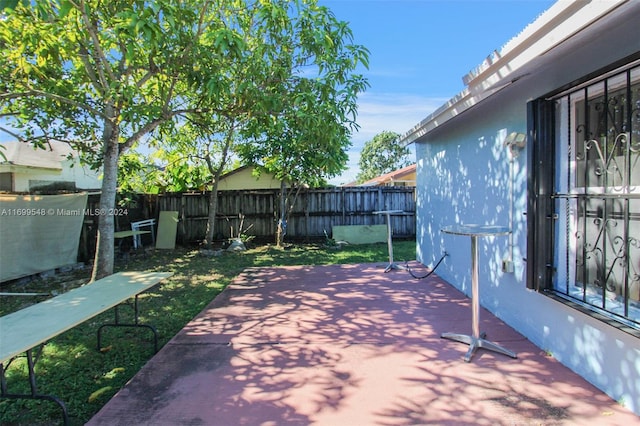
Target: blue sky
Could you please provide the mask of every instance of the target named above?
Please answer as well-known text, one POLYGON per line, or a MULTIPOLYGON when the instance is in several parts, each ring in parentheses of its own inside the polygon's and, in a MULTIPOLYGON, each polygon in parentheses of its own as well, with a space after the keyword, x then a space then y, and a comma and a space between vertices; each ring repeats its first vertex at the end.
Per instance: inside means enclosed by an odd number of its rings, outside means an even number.
POLYGON ((349 22, 356 42, 370 49, 370 67, 361 71, 369 79, 370 87, 359 99, 358 123, 361 129, 352 137, 353 146, 350 155, 349 171, 330 181, 336 185, 353 181, 358 171, 359 152, 364 143, 383 130, 388 130, 403 134, 445 102, 464 89, 462 77, 475 68, 492 52, 499 49, 553 4, 554 0, 319 0, 320 4, 329 7, 338 19, 349 22))

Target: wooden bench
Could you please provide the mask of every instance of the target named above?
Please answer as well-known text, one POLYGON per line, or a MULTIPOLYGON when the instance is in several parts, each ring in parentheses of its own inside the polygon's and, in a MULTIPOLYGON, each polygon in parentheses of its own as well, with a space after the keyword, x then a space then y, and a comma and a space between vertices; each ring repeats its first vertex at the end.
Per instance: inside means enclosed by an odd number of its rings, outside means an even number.
POLYGON ((51 400, 62 408, 65 424, 69 424, 65 404, 55 396, 39 394, 36 385, 34 367, 43 345, 48 341, 60 334, 115 306, 115 323, 103 324, 97 330, 97 348, 101 349, 101 332, 104 327, 142 327, 150 329, 153 333, 156 353, 158 342, 157 332, 153 326, 139 323, 138 295, 174 274, 165 272, 121 272, 104 278, 0 318, 0 398, 51 400), (8 392, 5 375, 5 371, 14 358, 23 353, 26 353, 31 394, 12 394, 8 392), (134 304, 135 318, 133 323, 121 323, 118 314, 118 305, 131 298, 135 298, 134 304), (32 353, 34 348, 40 348, 35 358, 32 353))

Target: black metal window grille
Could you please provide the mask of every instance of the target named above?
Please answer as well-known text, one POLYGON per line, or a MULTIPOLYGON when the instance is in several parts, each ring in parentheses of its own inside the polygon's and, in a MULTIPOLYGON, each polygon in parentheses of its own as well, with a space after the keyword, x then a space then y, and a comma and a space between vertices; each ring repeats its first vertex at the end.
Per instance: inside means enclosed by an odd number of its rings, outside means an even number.
POLYGON ((533 102, 529 108, 530 134, 536 147, 531 150, 529 216, 528 285, 606 320, 612 320, 624 327, 640 330, 640 65, 637 61, 549 98, 533 102))

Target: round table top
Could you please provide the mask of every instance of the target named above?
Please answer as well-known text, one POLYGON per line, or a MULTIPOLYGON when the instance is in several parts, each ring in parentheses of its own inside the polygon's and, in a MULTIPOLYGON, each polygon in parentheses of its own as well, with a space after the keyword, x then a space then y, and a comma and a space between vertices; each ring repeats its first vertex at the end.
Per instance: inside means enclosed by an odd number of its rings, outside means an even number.
POLYGON ((465 225, 459 224, 444 227, 441 231, 445 233, 456 235, 475 236, 505 235, 511 233, 510 229, 506 226, 488 225, 481 225, 473 224, 465 225))

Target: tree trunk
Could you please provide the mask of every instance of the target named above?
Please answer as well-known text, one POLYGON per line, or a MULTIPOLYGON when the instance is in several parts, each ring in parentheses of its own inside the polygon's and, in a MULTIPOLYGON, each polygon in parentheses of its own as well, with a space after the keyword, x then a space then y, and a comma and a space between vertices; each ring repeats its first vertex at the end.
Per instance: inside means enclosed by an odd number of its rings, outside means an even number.
POLYGON ((99 207, 99 211, 94 213, 98 218, 98 236, 91 281, 99 279, 112 274, 114 265, 114 213, 116 195, 119 152, 118 135, 117 129, 112 125, 106 125, 103 137, 105 145, 103 167, 103 179, 99 207))
POLYGON ((284 244, 284 238, 286 234, 286 230, 287 224, 286 220, 287 214, 287 189, 284 180, 281 183, 280 206, 280 217, 278 221, 277 231, 276 238, 276 243, 277 247, 282 247, 284 244))
MULTIPOLYGON (((211 247, 215 233, 215 227, 217 211, 217 195, 220 178, 225 167, 228 159, 229 150, 231 146, 235 132, 235 126, 232 122, 231 124, 225 138, 225 142, 220 161, 220 163, 216 167, 210 154, 206 156, 206 161, 209 172, 213 175, 213 182, 209 202, 209 209, 207 227, 206 242, 207 248, 211 248, 211 247)), ((207 152, 210 153, 212 149, 208 149, 207 152)))
POLYGON ((207 248, 212 248, 213 241, 215 234, 215 229, 217 210, 217 197, 219 178, 220 173, 217 173, 214 179, 209 199, 209 208, 207 226, 207 231, 206 242, 207 248))

